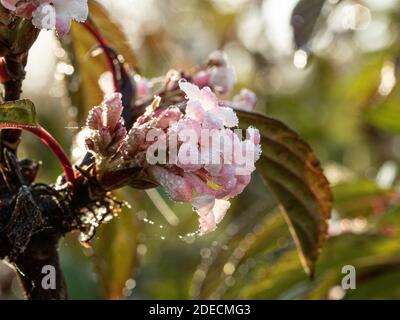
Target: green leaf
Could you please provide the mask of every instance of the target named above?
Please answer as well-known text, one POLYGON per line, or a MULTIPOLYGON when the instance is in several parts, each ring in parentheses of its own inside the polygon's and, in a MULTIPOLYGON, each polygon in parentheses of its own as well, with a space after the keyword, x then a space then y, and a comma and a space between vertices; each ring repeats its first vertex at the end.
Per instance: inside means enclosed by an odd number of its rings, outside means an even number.
POLYGON ((64 170, 67 180, 74 184, 75 178, 72 166, 67 156, 62 148, 56 140, 43 128, 39 126, 36 120, 36 113, 34 105, 30 100, 19 100, 5 103, 0 105, 0 129, 18 129, 28 131, 34 134, 44 142, 58 159, 64 170))
POLYGON ((399 242, 400 242, 400 207, 397 205, 393 206, 395 207, 389 209, 385 214, 382 214, 377 217, 376 226, 377 229, 397 239, 395 240, 399 242))
POLYGON ((250 268, 252 261, 263 260, 263 264, 270 266, 274 261, 280 257, 280 253, 294 247, 287 232, 287 225, 278 209, 269 208, 266 204, 272 201, 262 202, 264 203, 255 203, 248 208, 242 208, 239 216, 226 227, 224 233, 215 241, 220 245, 216 246, 212 246, 208 249, 210 254, 203 257, 193 278, 192 287, 192 297, 196 299, 219 299, 224 298, 238 299, 242 298, 240 287, 241 278, 246 275, 242 271, 250 268), (238 287, 232 287, 226 284, 234 277, 236 283, 240 283, 238 287))
POLYGON ((376 212, 377 208, 382 208, 392 199, 394 192, 390 189, 383 189, 377 186, 375 182, 370 180, 360 180, 362 181, 348 182, 339 184, 332 187, 335 200, 334 205, 339 212, 342 218, 353 218, 359 216, 368 216, 376 212))
MULTIPOLYGON (((109 299, 119 299, 123 298, 123 289, 125 288, 127 280, 133 277, 137 261, 138 229, 138 224, 136 218, 131 209, 125 206, 119 215, 108 223, 101 226, 97 235, 93 242, 94 256, 94 264, 99 280, 102 291, 105 297, 109 299)), ((134 191, 129 190, 129 196, 127 191, 119 192, 121 198, 130 198, 134 191)))
POLYGON ((327 220, 329 219, 332 205, 332 196, 329 184, 323 173, 318 160, 309 145, 302 140, 295 132, 279 121, 259 114, 242 111, 237 111, 242 128, 253 126, 259 129, 261 134, 262 156, 257 163, 257 171, 269 186, 279 202, 290 229, 292 235, 298 248, 300 258, 305 271, 311 276, 314 271, 314 265, 327 234, 327 220))
POLYGON ((368 123, 380 129, 385 132, 392 134, 400 134, 400 109, 399 104, 400 100, 398 96, 392 97, 380 103, 366 113, 366 119, 368 123))
MULTIPOLYGON (((370 300, 379 299, 398 299, 400 296, 400 290, 392 285, 400 280, 400 259, 397 255, 389 256, 378 255, 357 259, 348 263, 354 266, 356 271, 356 281, 357 290, 353 290, 343 291, 343 299, 350 300, 358 300, 366 299, 370 300)), ((327 299, 332 288, 340 286, 344 275, 341 271, 340 265, 326 271, 325 275, 321 280, 310 292, 306 298, 309 299, 327 299)))
MULTIPOLYGON (((343 234, 329 239, 325 245, 318 262, 318 269, 312 282, 306 279, 303 274, 294 251, 288 251, 269 264, 265 264, 262 260, 258 260, 254 267, 237 285, 237 291, 242 299, 324 299, 328 298, 331 288, 341 285, 341 281, 343 277, 342 270, 343 265, 355 265, 357 278, 356 280, 357 290, 348 290, 344 299, 371 298, 371 292, 377 281, 385 283, 387 279, 380 278, 384 275, 391 275, 398 270, 398 262, 399 243, 398 238, 385 236, 381 234, 367 234, 343 234)), ((380 291, 374 293, 375 297, 386 297, 395 294, 394 290, 388 290, 387 282, 386 286, 379 286, 380 291)), ((399 292, 394 297, 398 297, 399 292)))
POLYGON ((0 104, 0 123, 5 124, 22 125, 27 126, 31 126, 38 127, 36 116, 36 112, 34 104, 29 99, 22 99, 24 100, 13 101, 0 104))

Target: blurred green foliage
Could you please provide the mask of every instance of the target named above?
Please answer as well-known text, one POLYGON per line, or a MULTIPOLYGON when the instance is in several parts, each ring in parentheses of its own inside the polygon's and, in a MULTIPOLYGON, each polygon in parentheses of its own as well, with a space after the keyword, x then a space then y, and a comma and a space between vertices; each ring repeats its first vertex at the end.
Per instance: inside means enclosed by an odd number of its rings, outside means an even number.
MULTIPOLYGON (((314 10, 315 15, 305 15, 312 20, 312 32, 303 32, 302 40, 294 42, 290 24, 291 12, 298 1, 256 0, 201 0, 191 1, 177 0, 155 1, 137 1, 122 4, 117 1, 102 1, 125 30, 128 42, 135 52, 138 70, 146 77, 158 77, 171 68, 188 70, 206 59, 208 53, 219 48, 224 49, 238 72, 237 88, 248 87, 257 93, 259 102, 256 110, 284 121, 297 131, 315 150, 333 187, 335 199, 329 239, 321 251, 312 281, 303 271, 287 226, 270 194, 265 192, 261 179, 257 175, 243 194, 233 200, 232 208, 217 231, 204 237, 187 236, 196 229, 197 220, 189 206, 171 203, 163 193, 163 198, 179 219, 179 226, 171 226, 144 192, 124 190, 124 198, 132 206, 98 233, 92 249, 82 248, 74 235, 68 236, 61 245, 62 264, 72 299, 98 299, 123 297, 133 299, 243 298, 266 299, 400 299, 400 222, 398 169, 400 158, 400 92, 397 80, 399 74, 400 8, 398 1, 362 0, 325 1, 321 11, 314 10), (343 265, 355 265, 357 272, 357 289, 345 291, 340 287, 343 265), (101 266, 101 258, 111 261, 111 265, 101 266), (111 234, 120 232, 122 238, 118 241, 111 234), (105 257, 97 257, 99 246, 105 257)), ((77 112, 63 95, 53 95, 51 88, 46 92, 31 92, 28 81, 25 92, 38 106, 40 123, 66 146, 70 145, 74 132, 64 127, 82 125, 81 110, 77 112)), ((41 180, 51 182, 61 170, 48 151, 30 136, 23 141, 23 153, 46 163, 41 170, 41 180)), ((3 283, 11 283, 10 287, 1 287, 2 298, 19 296, 12 272, 0 272, 3 283)), ((293 24, 294 32, 300 32, 305 22, 293 24)), ((88 64, 93 59, 101 62, 101 57, 87 57, 88 64)), ((57 86, 57 82, 52 79, 47 87, 57 86)), ((309 13, 312 8, 303 8, 301 12, 309 13)))

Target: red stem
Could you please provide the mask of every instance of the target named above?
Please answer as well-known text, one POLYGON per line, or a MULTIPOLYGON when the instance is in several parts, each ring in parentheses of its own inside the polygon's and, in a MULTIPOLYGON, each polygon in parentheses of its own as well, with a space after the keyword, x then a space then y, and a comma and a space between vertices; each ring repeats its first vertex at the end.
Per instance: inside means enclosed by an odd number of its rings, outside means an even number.
POLYGON ((64 170, 67 181, 71 182, 74 185, 76 181, 75 175, 71 164, 67 156, 62 148, 58 142, 43 128, 39 126, 24 125, 14 124, 0 124, 0 129, 18 129, 28 131, 34 134, 44 143, 50 148, 53 153, 57 158, 61 164, 64 170))
POLYGON ((110 53, 108 42, 89 21, 86 21, 86 22, 82 24, 87 31, 95 38, 99 45, 103 50, 104 54, 105 54, 109 70, 111 71, 113 79, 114 90, 119 93, 119 84, 116 67, 114 63, 114 60, 110 53))

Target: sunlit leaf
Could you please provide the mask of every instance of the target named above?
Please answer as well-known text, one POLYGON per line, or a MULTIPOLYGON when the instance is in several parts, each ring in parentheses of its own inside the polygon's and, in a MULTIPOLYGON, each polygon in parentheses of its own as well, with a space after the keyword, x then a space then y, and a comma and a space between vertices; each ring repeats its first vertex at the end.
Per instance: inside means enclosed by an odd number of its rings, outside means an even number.
POLYGON ((7 102, 0 105, 0 123, 7 124, 37 126, 36 112, 34 104, 29 99, 24 99, 22 100, 7 102))
POLYGON ((43 143, 45 143, 57 158, 64 169, 65 175, 69 182, 74 183, 75 181, 75 176, 70 162, 68 157, 58 142, 54 139, 52 135, 39 125, 36 119, 36 112, 34 104, 28 99, 22 100, 12 101, 0 104, 0 129, 17 129, 30 132, 37 136, 43 143))
POLYGON ((332 204, 332 197, 329 184, 312 149, 293 131, 279 121, 272 119, 260 114, 238 111, 242 127, 254 126, 259 129, 262 137, 261 142, 263 151, 261 159, 257 163, 257 171, 271 188, 278 200, 299 250, 299 255, 305 270, 309 274, 313 274, 314 265, 327 234, 327 222, 329 218, 332 204))

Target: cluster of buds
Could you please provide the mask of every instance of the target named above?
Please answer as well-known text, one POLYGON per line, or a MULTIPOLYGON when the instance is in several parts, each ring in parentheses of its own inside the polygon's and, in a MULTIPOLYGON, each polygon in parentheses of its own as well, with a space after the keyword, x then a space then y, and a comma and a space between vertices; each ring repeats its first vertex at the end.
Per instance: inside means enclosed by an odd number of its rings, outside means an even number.
MULTIPOLYGON (((205 68, 197 72, 193 77, 193 83, 201 88, 206 87, 210 87, 215 93, 224 95, 225 94, 229 94, 233 89, 236 80, 234 68, 229 63, 225 54, 221 51, 214 51, 209 57, 205 68)), ((257 100, 256 95, 250 90, 245 88, 240 91, 240 93, 233 97, 231 101, 225 101, 224 104, 233 108, 248 111, 253 111, 255 108, 257 100)))
POLYGON ((57 33, 60 37, 64 36, 69 30, 71 26, 71 21, 74 20, 80 22, 86 21, 88 14, 88 7, 87 0, 1 0, 1 4, 7 9, 17 16, 32 20, 34 26, 41 29, 56 29, 57 33))
POLYGON ((236 80, 234 68, 228 63, 225 53, 221 51, 216 51, 210 54, 210 55, 205 69, 198 72, 194 75, 194 83, 200 87, 198 88, 202 88, 206 86, 210 87, 213 91, 219 94, 225 94, 230 92, 233 88, 236 80))
MULTIPOLYGON (((121 143, 126 135, 126 130, 124 126, 123 120, 121 117, 123 109, 122 102, 122 95, 119 93, 107 94, 101 105, 93 108, 89 113, 86 124, 90 130, 90 134, 86 141, 87 147, 97 156, 98 164, 102 164, 100 169, 108 170, 107 161, 111 161, 113 157, 117 152, 121 143)), ((115 164, 110 164, 110 167, 115 167, 115 164)))
MULTIPOLYGON (((245 91, 241 91, 242 101, 235 97, 233 102, 220 101, 216 94, 217 88, 231 89, 219 82, 218 87, 213 77, 213 89, 207 85, 200 87, 182 78, 178 83, 186 108, 176 106, 160 107, 161 98, 156 97, 142 116, 138 118, 128 133, 125 129, 121 117, 122 110, 121 95, 117 93, 107 94, 101 106, 95 107, 90 113, 87 123, 89 133, 86 139, 87 148, 96 156, 96 166, 99 173, 121 172, 130 168, 140 168, 143 177, 162 186, 175 202, 190 202, 199 216, 200 232, 204 234, 214 230, 230 206, 229 200, 242 192, 251 180, 251 174, 255 169, 255 164, 261 153, 259 131, 251 126, 246 131, 246 139, 242 138, 241 130, 237 129, 238 119, 232 106, 250 100, 250 104, 255 104, 255 99, 245 91)), ((223 64, 226 72, 230 72, 227 64, 223 64)), ((217 72, 214 68, 210 73, 217 72)))

